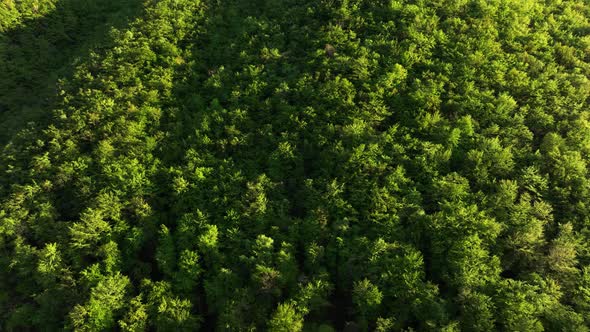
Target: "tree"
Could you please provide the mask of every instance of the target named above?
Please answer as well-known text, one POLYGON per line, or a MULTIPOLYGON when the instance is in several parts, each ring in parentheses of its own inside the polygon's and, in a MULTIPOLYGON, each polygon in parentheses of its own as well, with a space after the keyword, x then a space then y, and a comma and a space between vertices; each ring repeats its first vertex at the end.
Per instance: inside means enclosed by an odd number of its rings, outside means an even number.
POLYGON ((76 305, 72 310, 69 315, 71 327, 76 330, 85 331, 92 331, 110 329, 114 328, 116 320, 120 310, 125 307, 126 297, 126 290, 129 286, 129 279, 123 275, 115 274, 116 275, 106 277, 98 282, 96 286, 91 289, 89 300, 83 305, 76 305))
POLYGON ((354 283, 354 287, 352 293, 352 299, 354 304, 363 324, 366 329, 368 321, 373 321, 377 313, 383 298, 383 295, 376 286, 371 283, 367 278, 354 283))
POLYGON ((276 332, 297 332, 302 331, 303 327, 303 317, 297 313, 292 303, 283 303, 278 306, 271 319, 268 326, 269 331, 276 332))

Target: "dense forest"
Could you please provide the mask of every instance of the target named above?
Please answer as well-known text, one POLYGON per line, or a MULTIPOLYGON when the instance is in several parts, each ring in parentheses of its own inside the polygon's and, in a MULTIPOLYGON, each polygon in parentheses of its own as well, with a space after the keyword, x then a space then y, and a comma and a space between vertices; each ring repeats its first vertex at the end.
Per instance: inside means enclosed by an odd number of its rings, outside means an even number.
POLYGON ((583 0, 1 0, 0 9, 0 331, 270 331, 279 332, 382 331, 590 331, 590 1, 583 0))

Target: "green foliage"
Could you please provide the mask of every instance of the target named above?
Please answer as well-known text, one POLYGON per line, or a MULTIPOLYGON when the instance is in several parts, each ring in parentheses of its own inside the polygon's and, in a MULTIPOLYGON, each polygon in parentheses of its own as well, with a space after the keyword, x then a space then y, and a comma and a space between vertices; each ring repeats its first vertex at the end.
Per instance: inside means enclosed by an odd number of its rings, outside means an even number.
POLYGON ((84 331, 92 331, 110 329, 114 328, 115 324, 115 316, 119 310, 123 308, 125 304, 125 289, 129 284, 128 278, 118 274, 99 281, 97 285, 90 290, 90 299, 83 305, 76 305, 69 314, 71 325, 75 330, 84 331))
POLYGON ((361 281, 355 282, 352 294, 352 298, 354 305, 355 303, 356 308, 363 320, 372 319, 372 317, 375 313, 375 311, 381 303, 383 298, 383 295, 376 286, 373 285, 367 278, 361 281))
POLYGON ((590 10, 586 1, 321 0, 317 1, 153 0, 0 0, 0 330, 244 331, 588 331, 590 327, 590 117, 590 10))
POLYGON ((269 323, 268 330, 274 332, 297 332, 302 331, 303 325, 303 318, 299 315, 291 304, 287 303, 285 304, 279 304, 269 323))
POLYGON ((129 304, 129 309, 122 320, 119 321, 119 325, 122 331, 131 332, 137 332, 146 330, 148 316, 146 306, 142 301, 141 295, 132 299, 129 304))

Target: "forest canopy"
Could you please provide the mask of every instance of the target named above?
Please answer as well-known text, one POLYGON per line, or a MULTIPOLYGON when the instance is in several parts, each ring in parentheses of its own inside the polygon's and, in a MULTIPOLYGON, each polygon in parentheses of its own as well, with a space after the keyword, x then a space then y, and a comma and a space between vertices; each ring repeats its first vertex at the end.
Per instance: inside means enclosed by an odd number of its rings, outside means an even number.
POLYGON ((0 12, 0 331, 272 331, 276 332, 387 331, 590 331, 590 3, 586 0, 89 0, 2 0, 0 12))

